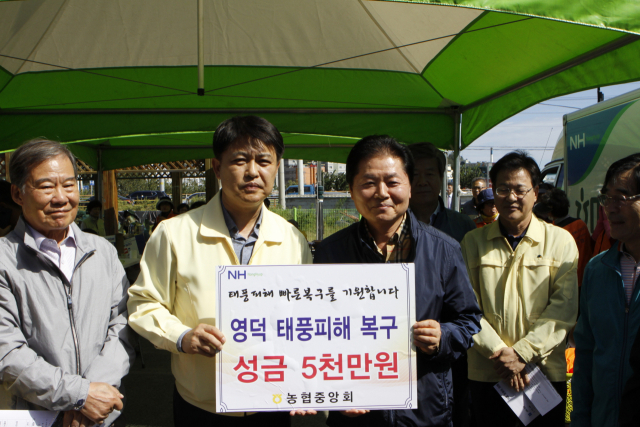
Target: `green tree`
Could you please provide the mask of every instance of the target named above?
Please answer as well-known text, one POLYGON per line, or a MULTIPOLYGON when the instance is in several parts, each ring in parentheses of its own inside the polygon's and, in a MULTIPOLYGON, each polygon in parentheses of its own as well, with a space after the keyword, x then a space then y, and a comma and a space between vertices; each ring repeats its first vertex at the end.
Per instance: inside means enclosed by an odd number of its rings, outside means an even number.
POLYGON ((346 174, 342 173, 338 173, 335 171, 330 173, 323 172, 323 179, 325 191, 348 191, 348 186, 346 178, 346 174))
POLYGON ((460 188, 471 188, 472 180, 476 177, 483 176, 482 170, 478 167, 471 167, 463 165, 460 169, 460 188))
POLYGON ((199 192, 206 192, 206 186, 204 178, 183 178, 182 183, 182 194, 191 194, 199 192))
MULTIPOLYGON (((160 179, 156 178, 151 179, 117 179, 118 194, 125 197, 135 191, 146 190, 159 190, 160 186, 160 179)), ((166 184, 164 188, 170 188, 170 184, 166 184)))

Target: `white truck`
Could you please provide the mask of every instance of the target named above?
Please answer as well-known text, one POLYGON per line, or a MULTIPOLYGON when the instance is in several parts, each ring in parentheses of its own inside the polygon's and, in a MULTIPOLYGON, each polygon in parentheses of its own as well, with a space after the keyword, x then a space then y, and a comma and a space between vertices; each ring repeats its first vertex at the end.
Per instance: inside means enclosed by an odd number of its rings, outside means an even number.
POLYGON ((606 172, 610 165, 617 160, 640 151, 640 96, 639 89, 563 116, 563 129, 553 154, 552 161, 545 166, 542 172, 542 182, 546 182, 561 188, 566 192, 570 202, 570 215, 584 220, 592 233, 597 221, 598 209, 597 196, 601 190, 606 172))

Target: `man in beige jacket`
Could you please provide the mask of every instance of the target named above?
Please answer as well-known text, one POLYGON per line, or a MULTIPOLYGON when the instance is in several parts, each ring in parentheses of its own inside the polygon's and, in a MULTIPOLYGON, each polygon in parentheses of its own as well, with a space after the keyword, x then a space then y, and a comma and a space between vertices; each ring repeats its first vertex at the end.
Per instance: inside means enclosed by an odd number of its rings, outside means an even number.
POLYGON ((574 239, 567 231, 538 219, 531 213, 537 197, 540 172, 535 160, 522 152, 514 152, 506 155, 495 164, 490 173, 495 196, 495 204, 500 215, 497 221, 467 234, 461 244, 470 279, 483 314, 482 331, 474 336, 474 345, 468 352, 470 388, 474 414, 477 426, 518 426, 519 420, 493 387, 499 381, 506 380, 518 391, 529 382, 523 370, 527 364, 537 364, 563 398, 563 402, 543 416, 536 417, 529 426, 564 426, 566 384, 565 337, 576 321, 578 306, 577 268, 578 252, 574 239))
POLYGON ((290 422, 288 413, 215 413, 215 363, 211 360, 223 347, 226 338, 216 326, 215 310, 216 300, 214 268, 218 265, 236 265, 303 264, 313 262, 306 238, 286 220, 264 208, 263 201, 271 192, 284 147, 282 136, 272 124, 259 117, 247 116, 229 119, 218 126, 214 136, 214 169, 223 189, 205 206, 164 221, 157 227, 147 245, 140 263, 141 271, 139 278, 130 289, 129 310, 131 327, 158 347, 172 352, 172 371, 176 380, 174 395, 174 425, 179 426, 207 425, 226 426, 264 425, 275 426, 288 426, 290 422))

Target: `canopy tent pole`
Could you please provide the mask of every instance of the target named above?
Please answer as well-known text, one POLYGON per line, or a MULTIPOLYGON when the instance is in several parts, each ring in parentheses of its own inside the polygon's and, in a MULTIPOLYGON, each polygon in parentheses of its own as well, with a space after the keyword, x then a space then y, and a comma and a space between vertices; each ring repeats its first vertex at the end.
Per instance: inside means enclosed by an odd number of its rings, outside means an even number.
POLYGON ((447 157, 448 152, 445 152, 445 161, 441 187, 441 195, 446 205, 446 193, 448 182, 448 155, 447 157))
POLYGON ((284 159, 281 159, 278 171, 278 181, 279 199, 280 209, 286 209, 286 196, 285 191, 286 193, 285 172, 284 159))
POLYGON ((197 5, 197 20, 198 42, 198 66, 197 64, 198 72, 198 88, 197 92, 198 96, 205 96, 204 81, 204 23, 203 4, 203 0, 198 0, 197 5))
POLYGON ((460 208, 460 204, 458 190, 460 182, 460 142, 461 134, 460 130, 461 118, 461 113, 457 112, 454 119, 454 155, 453 188, 451 208, 457 212, 459 212, 460 208))
POLYGON ((102 202, 103 198, 103 178, 102 155, 102 150, 100 146, 98 146, 97 153, 97 171, 95 181, 96 187, 95 196, 97 200, 102 202))

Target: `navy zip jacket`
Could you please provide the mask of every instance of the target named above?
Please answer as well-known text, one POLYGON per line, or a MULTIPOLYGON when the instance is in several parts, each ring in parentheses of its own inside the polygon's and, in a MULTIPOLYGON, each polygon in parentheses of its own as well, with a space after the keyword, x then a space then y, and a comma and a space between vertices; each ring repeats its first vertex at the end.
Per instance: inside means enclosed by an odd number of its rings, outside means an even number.
MULTIPOLYGON (((441 327, 441 338, 439 352, 430 356, 417 350, 418 392, 418 410, 373 411, 365 415, 349 418, 337 412, 331 412, 327 424, 333 426, 452 426, 452 388, 450 363, 468 350, 473 344, 472 336, 480 331, 481 312, 472 289, 459 245, 455 240, 431 226, 418 221, 409 209, 409 217, 412 241, 412 246, 409 262, 415 263, 415 281, 416 321, 431 319, 438 321, 441 327)), ((328 237, 316 249, 314 263, 377 263, 381 260, 374 251, 365 241, 366 231, 363 223, 359 222, 328 237)))

